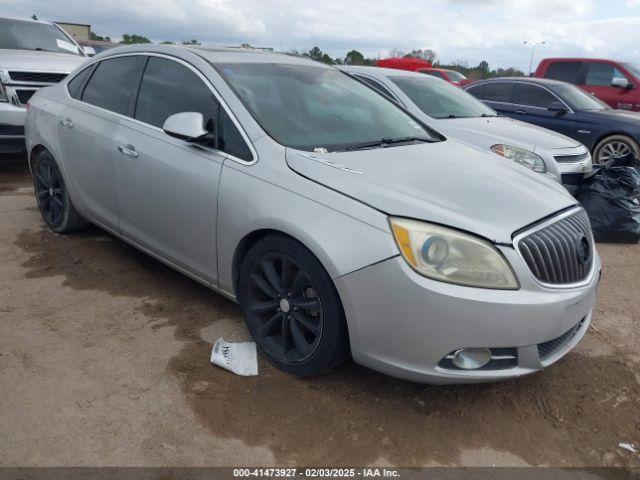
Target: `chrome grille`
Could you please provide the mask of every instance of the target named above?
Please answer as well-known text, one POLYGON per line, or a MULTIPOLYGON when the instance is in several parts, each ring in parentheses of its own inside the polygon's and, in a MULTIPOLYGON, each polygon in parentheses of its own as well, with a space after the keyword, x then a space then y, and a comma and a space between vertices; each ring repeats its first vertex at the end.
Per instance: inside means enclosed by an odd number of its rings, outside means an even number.
POLYGON ((24 82, 49 83, 57 83, 64 79, 68 74, 57 73, 35 72, 13 71, 9 71, 10 80, 24 82))
POLYGON ((582 208, 570 214, 562 217, 558 220, 536 229, 517 240, 517 247, 525 261, 536 278, 543 283, 565 285, 577 283, 586 279, 591 270, 593 262, 593 239, 587 214, 582 208))

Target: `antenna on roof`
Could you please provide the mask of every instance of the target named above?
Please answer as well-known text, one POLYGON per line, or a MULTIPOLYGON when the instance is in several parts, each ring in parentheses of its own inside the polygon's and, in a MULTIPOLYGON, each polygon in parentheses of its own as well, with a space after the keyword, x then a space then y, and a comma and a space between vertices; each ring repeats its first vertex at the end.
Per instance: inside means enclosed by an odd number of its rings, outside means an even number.
POLYGON ((32 20, 37 21, 38 19, 36 15, 34 13, 31 17, 32 20))

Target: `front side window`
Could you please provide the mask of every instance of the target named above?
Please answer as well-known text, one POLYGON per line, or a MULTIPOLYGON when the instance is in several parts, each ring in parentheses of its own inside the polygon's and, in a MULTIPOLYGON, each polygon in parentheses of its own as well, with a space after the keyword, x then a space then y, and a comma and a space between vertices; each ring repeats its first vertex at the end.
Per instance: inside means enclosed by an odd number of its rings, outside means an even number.
POLYGON ((195 73, 188 68, 172 60, 156 57, 150 57, 141 82, 135 112, 135 118, 145 123, 161 128, 168 117, 176 113, 189 112, 202 112, 207 130, 213 131, 218 118, 219 103, 212 92, 195 73))
POLYGON ((586 85, 595 86, 604 86, 606 87, 611 86, 614 78, 619 78, 626 79, 625 75, 623 74, 617 69, 608 63, 595 62, 587 64, 586 85))
POLYGON ((72 39, 67 36, 64 32, 54 25, 45 23, 7 19, 0 19, 0 49, 23 50, 44 51, 77 55, 82 55, 72 39))
POLYGON ((81 101, 124 115, 128 115, 131 98, 139 81, 142 68, 146 57, 140 56, 124 56, 101 61, 95 69, 84 90, 81 101))
POLYGON ((411 100, 416 106, 426 114, 436 119, 451 118, 466 118, 486 116, 495 116, 496 112, 468 93, 449 83, 431 80, 425 77, 415 76, 389 76, 390 80, 396 84, 411 100))
POLYGON ((609 106, 594 96, 587 93, 582 89, 572 85, 561 84, 554 86, 554 92, 560 96, 569 106, 575 110, 605 110, 610 108, 609 106))
POLYGON ((582 66, 582 62, 553 62, 548 68, 543 77, 553 79, 564 81, 575 84, 579 82, 580 73, 582 66))
POLYGON ((264 63, 227 63, 214 65, 240 98, 256 120, 271 137, 282 145, 308 151, 321 148, 329 151, 342 150, 361 143, 376 142, 382 139, 414 139, 418 137, 425 140, 436 139, 427 130, 393 103, 358 81, 339 71, 319 65, 303 65, 264 63))
POLYGON ((554 95, 545 89, 536 85, 526 84, 517 84, 515 104, 541 108, 546 108, 553 102, 557 102, 558 100, 554 95))
POLYGON ((636 78, 640 78, 640 64, 630 63, 624 63, 623 66, 633 74, 636 78))

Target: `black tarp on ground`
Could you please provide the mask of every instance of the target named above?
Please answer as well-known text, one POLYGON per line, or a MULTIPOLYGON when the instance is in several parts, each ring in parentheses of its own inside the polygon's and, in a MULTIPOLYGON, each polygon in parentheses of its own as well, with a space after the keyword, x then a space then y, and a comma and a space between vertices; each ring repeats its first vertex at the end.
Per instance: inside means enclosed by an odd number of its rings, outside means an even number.
POLYGON ((615 160, 608 166, 601 167, 590 176, 586 176, 578 191, 578 198, 587 212, 590 220, 595 240, 603 242, 614 242, 635 243, 640 241, 640 177, 638 160, 631 154, 615 160))

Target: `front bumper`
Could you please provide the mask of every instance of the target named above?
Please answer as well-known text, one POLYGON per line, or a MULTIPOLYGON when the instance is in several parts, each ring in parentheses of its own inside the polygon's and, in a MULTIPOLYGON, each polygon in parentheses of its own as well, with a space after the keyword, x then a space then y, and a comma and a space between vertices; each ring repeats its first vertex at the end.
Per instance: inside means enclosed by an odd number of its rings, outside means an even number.
POLYGON ((499 247, 512 266, 521 284, 520 290, 493 290, 453 285, 428 279, 414 272, 400 255, 336 279, 336 285, 342 299, 348 323, 353 358, 355 362, 391 375, 413 381, 428 383, 465 383, 501 380, 533 373, 555 362, 575 346, 588 329, 595 300, 600 270, 600 259, 596 255, 594 268, 587 284, 578 288, 566 289, 541 287, 513 248, 499 247), (438 365, 447 355, 460 348, 482 348, 509 349, 517 351, 517 363, 513 368, 469 370, 448 369, 438 365), (570 330, 573 334, 557 345, 550 354, 541 354, 538 346, 562 337, 570 330))
POLYGON ((10 154, 21 153, 26 150, 24 128, 26 113, 26 108, 8 103, 4 102, 0 102, 0 154, 10 154))

